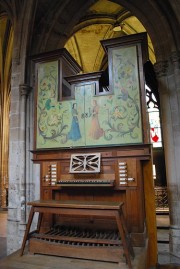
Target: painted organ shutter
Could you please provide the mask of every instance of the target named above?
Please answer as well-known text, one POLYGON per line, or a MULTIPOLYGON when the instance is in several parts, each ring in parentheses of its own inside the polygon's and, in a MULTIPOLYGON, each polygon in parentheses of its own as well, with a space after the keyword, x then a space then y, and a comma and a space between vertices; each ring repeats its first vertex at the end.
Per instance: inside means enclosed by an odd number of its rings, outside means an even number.
POLYGON ((64 100, 59 98, 59 91, 61 82, 59 73, 61 72, 58 61, 52 61, 39 63, 37 72, 38 76, 37 83, 37 112, 36 149, 59 148, 84 147, 136 144, 141 144, 144 142, 143 133, 141 94, 142 95, 141 83, 142 72, 140 72, 140 57, 139 53, 140 47, 136 44, 131 44, 127 46, 116 46, 109 49, 109 73, 110 77, 109 82, 110 91, 106 93, 99 92, 99 81, 94 79, 95 75, 87 81, 87 74, 76 75, 77 81, 75 77, 73 82, 66 84, 71 87, 71 96, 64 100), (81 78, 78 83, 79 76, 81 78))

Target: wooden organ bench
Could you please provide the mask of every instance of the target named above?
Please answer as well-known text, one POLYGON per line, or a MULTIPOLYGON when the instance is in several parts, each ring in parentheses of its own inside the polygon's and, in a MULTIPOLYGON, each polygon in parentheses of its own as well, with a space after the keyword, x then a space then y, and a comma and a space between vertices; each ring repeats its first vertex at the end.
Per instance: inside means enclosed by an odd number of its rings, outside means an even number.
POLYGON ((131 259, 131 255, 134 259, 134 252, 130 242, 122 210, 123 202, 118 203, 114 202, 87 201, 83 202, 79 201, 57 201, 53 200, 49 201, 40 200, 27 203, 31 206, 31 209, 24 237, 20 254, 23 255, 25 245, 27 240, 30 239, 30 244, 29 248, 31 253, 35 253, 48 254, 62 256, 108 261, 119 262, 122 253, 125 257, 129 268, 132 268, 131 259), (65 232, 59 229, 55 232, 50 231, 43 234, 40 231, 42 219, 44 213, 57 214, 61 216, 84 216, 113 218, 116 222, 119 236, 112 233, 112 231, 106 234, 101 232, 101 234, 98 239, 97 231, 93 233, 91 232, 91 238, 88 233, 82 237, 79 232, 75 231, 65 232), (33 232, 30 232, 33 216, 37 211, 39 215, 37 230, 33 232))

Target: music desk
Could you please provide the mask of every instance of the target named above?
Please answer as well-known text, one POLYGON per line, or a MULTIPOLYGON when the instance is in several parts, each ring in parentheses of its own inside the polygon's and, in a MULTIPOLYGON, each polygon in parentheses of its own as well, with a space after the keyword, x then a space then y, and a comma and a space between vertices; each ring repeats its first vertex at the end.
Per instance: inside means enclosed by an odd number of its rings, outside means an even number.
POLYGON ((42 220, 43 214, 46 213, 62 215, 77 216, 92 216, 109 217, 115 219, 119 233, 121 238, 124 255, 129 268, 132 268, 131 260, 130 255, 134 257, 134 253, 129 240, 128 231, 127 231, 123 214, 122 207, 124 203, 122 202, 118 202, 84 201, 66 201, 44 200, 39 200, 37 201, 33 201, 28 203, 31 207, 27 225, 23 240, 21 249, 20 254, 22 257, 26 243, 26 241, 29 239, 33 232, 30 232, 32 222, 35 212, 38 212, 39 214, 37 229, 35 232, 39 232, 42 220))

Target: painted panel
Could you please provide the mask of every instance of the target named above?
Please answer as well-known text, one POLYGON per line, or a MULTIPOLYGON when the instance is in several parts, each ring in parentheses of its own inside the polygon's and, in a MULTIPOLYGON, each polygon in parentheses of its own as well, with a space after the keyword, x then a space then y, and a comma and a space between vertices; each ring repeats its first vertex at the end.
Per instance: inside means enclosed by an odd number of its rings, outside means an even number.
POLYGON ((143 142, 142 131, 141 107, 140 92, 140 88, 138 68, 138 63, 137 46, 129 46, 127 47, 114 48, 112 51, 112 66, 109 68, 112 68, 112 85, 113 89, 116 99, 113 103, 114 107, 114 119, 119 121, 118 125, 115 123, 115 132, 119 134, 120 140, 122 139, 126 143, 139 143, 143 142))
POLYGON ((112 71, 112 79, 113 95, 95 96, 95 83, 76 86, 75 91, 74 99, 66 101, 58 102, 58 61, 39 64, 38 69, 37 123, 37 136, 36 145, 37 149, 52 148, 94 146, 137 144, 143 142, 141 115, 141 106, 137 56, 136 46, 115 48, 111 50, 112 61, 109 67, 112 71))
POLYGON ((38 84, 37 107, 37 126, 36 147, 37 149, 66 147, 83 146, 85 145, 84 130, 84 121, 79 121, 79 113, 84 110, 84 90, 81 94, 82 89, 76 92, 76 96, 75 100, 58 102, 58 61, 53 61, 53 62, 38 64, 38 84))

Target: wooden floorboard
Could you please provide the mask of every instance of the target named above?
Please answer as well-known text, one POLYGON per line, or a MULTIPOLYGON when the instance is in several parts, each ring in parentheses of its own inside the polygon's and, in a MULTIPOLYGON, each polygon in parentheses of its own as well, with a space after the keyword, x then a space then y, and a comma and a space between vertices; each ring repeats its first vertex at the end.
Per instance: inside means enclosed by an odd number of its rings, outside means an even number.
MULTIPOLYGON (((20 251, 18 251, 0 260, 0 268, 3 269, 60 269, 58 268, 67 269, 108 269, 127 269, 128 267, 124 261, 124 257, 123 260, 119 264, 117 263, 106 262, 78 259, 59 257, 47 255, 32 255, 27 252, 27 249, 25 249, 24 255, 20 257, 20 251)), ((144 251, 140 251, 140 253, 138 249, 138 253, 136 253, 136 257, 132 262, 135 269, 145 268, 143 260, 144 260, 144 251)))
MULTIPOLYGON (((59 257, 47 255, 32 255, 28 253, 26 248, 23 256, 20 256, 20 250, 0 260, 0 269, 61 269, 99 269, 127 269, 128 267, 123 261, 120 263, 101 262, 89 260, 78 259, 59 257)), ((145 269, 144 256, 143 251, 136 251, 136 257, 133 261, 133 269, 145 269)), ((157 269, 180 269, 180 265, 176 264, 166 264, 157 266, 157 269)))
MULTIPOLYGON (((58 269, 114 269, 126 269, 129 267, 125 263, 125 259, 126 258, 122 257, 122 262, 120 263, 101 262, 89 260, 77 259, 70 258, 58 257, 47 255, 30 255, 27 250, 28 244, 27 245, 23 256, 20 256, 20 250, 6 257, 6 232, 5 228, 7 227, 5 220, 7 220, 7 214, 2 213, 4 214, 0 214, 0 236, 3 236, 3 241, 1 237, 0 252, 0 269, 58 269)), ((136 259, 132 260, 133 265, 143 261, 146 254, 146 251, 143 247, 142 251, 141 249, 135 250, 136 254, 136 259)), ((132 269, 140 268, 144 268, 142 267, 136 266, 132 269)))
POLYGON ((180 265, 176 264, 162 264, 158 266, 157 265, 157 269, 180 269, 180 265))
MULTIPOLYGON (((20 258, 19 253, 20 252, 17 252, 13 254, 4 259, 0 260, 0 268, 3 269, 53 269, 59 268, 66 269, 70 269, 74 268, 79 269, 119 269, 119 265, 115 263, 99 262, 92 261, 88 260, 84 260, 67 258, 51 256, 43 255, 31 255, 26 253, 22 256, 20 258)), ((122 265, 124 266, 120 268, 127 268, 127 266, 122 265)))

